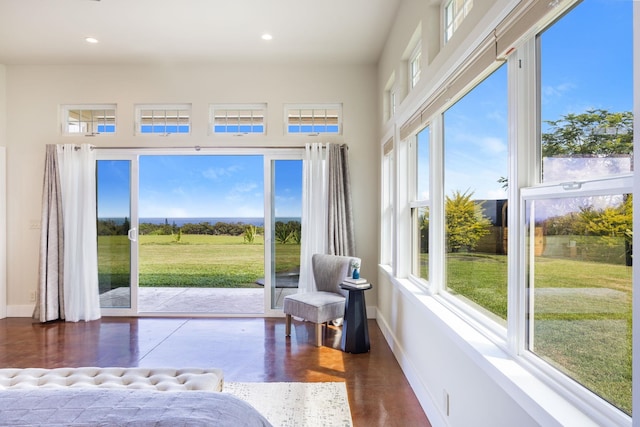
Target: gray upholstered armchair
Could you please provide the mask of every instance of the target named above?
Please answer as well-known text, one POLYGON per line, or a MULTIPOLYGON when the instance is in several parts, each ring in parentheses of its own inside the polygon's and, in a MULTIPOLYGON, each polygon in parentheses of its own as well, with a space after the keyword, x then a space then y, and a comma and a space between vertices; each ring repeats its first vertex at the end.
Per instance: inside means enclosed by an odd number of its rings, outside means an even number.
POLYGON ((339 286, 352 270, 351 265, 353 260, 360 262, 360 258, 321 254, 313 254, 312 259, 312 268, 317 290, 313 292, 300 293, 286 296, 284 300, 283 310, 286 315, 286 336, 290 336, 291 328, 291 315, 316 324, 316 346, 321 346, 323 339, 323 325, 327 322, 340 318, 344 316, 346 291, 342 290, 339 286))

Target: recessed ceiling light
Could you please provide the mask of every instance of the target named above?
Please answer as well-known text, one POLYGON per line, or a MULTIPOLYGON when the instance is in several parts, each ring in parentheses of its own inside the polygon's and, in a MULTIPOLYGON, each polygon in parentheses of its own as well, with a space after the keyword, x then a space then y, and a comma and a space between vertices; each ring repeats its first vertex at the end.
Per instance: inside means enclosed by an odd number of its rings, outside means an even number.
POLYGON ((271 34, 267 33, 266 33, 261 36, 262 39, 267 41, 272 40, 273 36, 271 34))
POLYGON ((98 43, 98 40, 96 38, 92 37, 86 37, 85 40, 87 43, 91 43, 94 44, 98 43))

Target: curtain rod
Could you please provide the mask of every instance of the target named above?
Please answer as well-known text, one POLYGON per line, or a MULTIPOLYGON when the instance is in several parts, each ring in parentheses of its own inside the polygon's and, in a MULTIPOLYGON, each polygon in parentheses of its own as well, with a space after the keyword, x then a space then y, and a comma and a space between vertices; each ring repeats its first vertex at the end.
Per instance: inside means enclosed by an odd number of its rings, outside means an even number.
MULTIPOLYGON (((306 147, 304 146, 297 145, 293 146, 203 146, 182 146, 160 147, 125 146, 121 147, 105 147, 91 146, 91 149, 105 150, 116 149, 124 149, 147 150, 179 149, 187 149, 192 148, 196 151, 200 151, 204 149, 303 149, 306 147)), ((340 144, 338 145, 343 146, 349 149, 348 144, 340 144)), ((74 146, 74 150, 79 150, 80 146, 74 146)), ((326 149, 325 144, 321 148, 326 149)))

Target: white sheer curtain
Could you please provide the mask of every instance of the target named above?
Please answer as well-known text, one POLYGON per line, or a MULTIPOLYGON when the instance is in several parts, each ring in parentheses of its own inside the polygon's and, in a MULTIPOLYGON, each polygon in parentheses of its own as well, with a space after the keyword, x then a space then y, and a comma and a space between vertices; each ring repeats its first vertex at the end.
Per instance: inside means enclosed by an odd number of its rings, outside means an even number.
POLYGON ((96 213, 96 156, 90 145, 84 144, 80 147, 70 144, 57 147, 60 175, 64 225, 64 297, 65 317, 67 321, 92 320, 101 318, 98 283, 96 213))
POLYGON ((320 142, 305 145, 305 158, 303 164, 303 185, 301 229, 301 257, 299 287, 299 292, 308 292, 316 290, 312 271, 311 260, 313 253, 325 253, 326 249, 327 231, 326 176, 323 155, 323 146, 320 142))

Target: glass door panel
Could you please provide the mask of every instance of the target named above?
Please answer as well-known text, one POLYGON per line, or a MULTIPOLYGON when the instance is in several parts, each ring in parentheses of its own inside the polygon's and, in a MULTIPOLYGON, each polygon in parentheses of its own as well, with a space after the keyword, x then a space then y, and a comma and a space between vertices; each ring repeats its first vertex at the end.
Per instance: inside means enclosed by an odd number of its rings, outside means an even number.
POLYGON ((135 300, 132 290, 132 243, 136 238, 136 228, 132 227, 131 202, 131 160, 97 160, 97 231, 99 287, 101 305, 102 309, 135 309, 135 300))
POLYGON ((283 299, 285 295, 297 292, 300 267, 301 213, 302 207, 302 160, 273 160, 272 168, 272 234, 271 305, 272 309, 281 308, 283 299))

